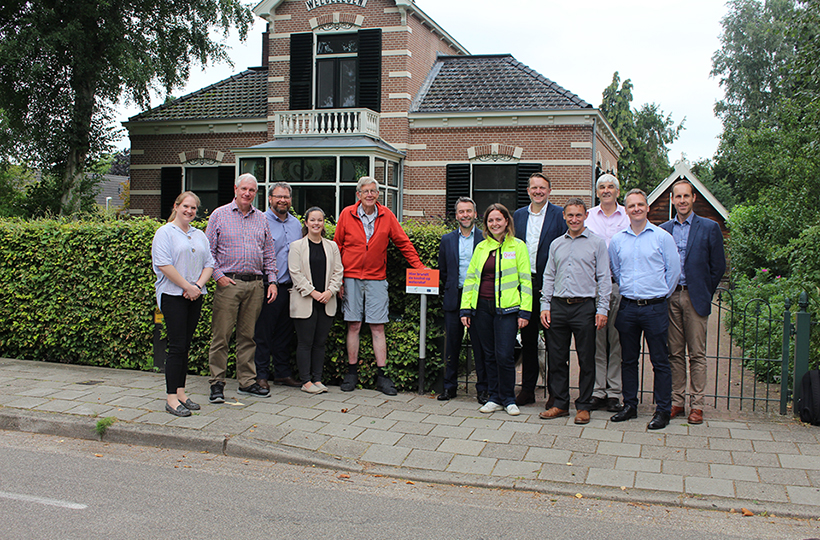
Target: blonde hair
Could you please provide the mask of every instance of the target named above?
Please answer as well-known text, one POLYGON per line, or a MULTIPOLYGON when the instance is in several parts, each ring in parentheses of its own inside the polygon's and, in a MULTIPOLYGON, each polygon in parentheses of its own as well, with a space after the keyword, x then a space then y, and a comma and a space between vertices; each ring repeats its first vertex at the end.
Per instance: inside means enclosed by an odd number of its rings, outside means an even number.
POLYGON ((174 206, 170 215, 167 222, 169 223, 175 220, 176 216, 176 207, 182 203, 186 198, 190 196, 195 200, 197 207, 201 206, 201 200, 194 192, 190 191, 183 192, 175 199, 174 206))

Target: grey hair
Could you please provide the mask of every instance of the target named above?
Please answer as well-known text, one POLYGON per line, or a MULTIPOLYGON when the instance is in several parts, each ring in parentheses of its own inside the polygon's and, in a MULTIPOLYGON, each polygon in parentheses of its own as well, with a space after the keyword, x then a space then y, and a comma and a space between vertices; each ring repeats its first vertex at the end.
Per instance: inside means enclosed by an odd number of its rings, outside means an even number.
POLYGON ((458 205, 462 203, 471 203, 473 207, 474 212, 477 211, 475 201, 468 197, 462 197, 459 197, 454 205, 454 212, 457 212, 458 205))
POLYGON ((269 187, 268 196, 270 197, 275 189, 278 188, 284 188, 288 190, 289 192, 289 196, 292 197, 292 187, 286 182, 277 182, 269 187))
POLYGON ((241 175, 237 178, 235 182, 235 186, 239 186, 243 181, 251 181, 255 184, 257 189, 258 189, 258 183, 257 179, 253 175, 249 173, 246 173, 241 175))
POLYGON ((614 184, 616 188, 620 191, 620 187, 619 180, 613 175, 609 173, 605 173, 598 178, 596 182, 596 191, 602 183, 610 182, 614 184))
POLYGON ((631 195, 641 195, 644 199, 646 204, 648 205, 648 198, 646 194, 643 190, 636 188, 632 189, 625 195, 624 200, 631 195))
POLYGON ((378 180, 373 177, 367 176, 363 176, 358 180, 356 190, 358 192, 360 192, 364 186, 372 184, 376 184, 377 190, 380 186, 378 180))

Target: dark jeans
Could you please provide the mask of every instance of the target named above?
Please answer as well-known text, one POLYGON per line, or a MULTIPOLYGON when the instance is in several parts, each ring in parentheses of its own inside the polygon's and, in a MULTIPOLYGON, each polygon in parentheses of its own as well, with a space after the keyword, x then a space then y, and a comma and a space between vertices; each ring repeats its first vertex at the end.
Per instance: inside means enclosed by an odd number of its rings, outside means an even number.
MULTIPOLYGON (((289 314, 289 292, 290 284, 280 284, 276 299, 270 304, 265 300, 256 323, 254 338, 256 346, 255 354, 256 378, 261 379, 271 379, 271 356, 273 369, 273 378, 278 379, 292 377, 291 358, 291 347, 294 330, 294 326, 289 314)), ((267 291, 267 283, 264 290, 267 291)))
POLYGON ((490 401, 505 406, 515 403, 514 387, 515 383, 515 345, 518 326, 518 313, 500 315, 496 313, 493 301, 479 298, 471 323, 480 346, 484 353, 490 401))
POLYGON ((334 319, 326 314, 325 305, 314 300, 313 311, 310 317, 306 319, 294 319, 293 322, 296 329, 297 339, 296 357, 302 383, 313 382, 321 382, 325 355, 325 343, 334 319))
POLYGON ((669 413, 671 409, 671 370, 668 357, 667 335, 668 331, 668 309, 666 301, 643 306, 622 297, 615 326, 619 333, 622 350, 622 379, 624 404, 637 407, 638 376, 638 364, 641 348, 641 336, 644 335, 648 346, 654 374, 654 397, 657 411, 669 413))
POLYGON ((161 308, 165 323, 167 335, 167 351, 165 364, 166 386, 167 394, 176 394, 178 389, 185 387, 188 364, 188 355, 193 335, 200 317, 203 299, 202 295, 193 302, 181 296, 168 295, 163 293, 161 297, 161 308))
MULTIPOLYGON (((445 347, 445 371, 444 386, 445 390, 456 389, 457 385, 458 364, 464 336, 464 327, 460 319, 460 311, 444 311, 444 317, 446 338, 445 347)), ((477 380, 475 385, 477 393, 488 392, 487 376, 484 353, 479 344, 475 328, 472 324, 468 330, 472 346, 477 380)), ((459 298, 458 305, 460 305, 461 291, 459 291, 459 298)))
POLYGON ((560 409, 569 410, 569 366, 571 338, 574 334, 579 368, 579 398, 574 402, 577 410, 590 410, 595 378, 595 347, 596 331, 595 324, 596 304, 593 298, 585 302, 571 305, 554 298, 551 303, 551 317, 550 328, 546 331, 550 337, 548 342, 549 383, 549 392, 555 399, 554 406, 560 409))
MULTIPOLYGON (((540 322, 540 306, 541 288, 543 277, 532 273, 533 303, 531 307, 531 315, 529 324, 521 330, 521 341, 522 375, 521 390, 534 393, 537 383, 540 369, 538 357, 538 339, 539 331, 544 331, 544 338, 548 353, 549 349, 548 342, 548 334, 540 322)), ((547 374, 547 385, 549 388, 549 368, 547 374)))

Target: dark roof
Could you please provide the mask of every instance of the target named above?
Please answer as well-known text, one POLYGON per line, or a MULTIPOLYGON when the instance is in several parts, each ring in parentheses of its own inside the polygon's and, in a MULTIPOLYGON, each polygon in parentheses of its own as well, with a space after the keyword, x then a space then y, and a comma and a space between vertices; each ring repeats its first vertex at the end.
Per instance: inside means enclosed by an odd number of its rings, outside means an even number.
POLYGON ((243 72, 170 102, 149 110, 130 118, 130 121, 194 120, 199 119, 254 118, 267 117, 268 68, 252 68, 243 72))
POLYGON ((412 107, 411 112, 451 112, 529 110, 561 110, 587 108, 593 107, 577 96, 518 61, 509 54, 501 55, 439 56, 412 107))

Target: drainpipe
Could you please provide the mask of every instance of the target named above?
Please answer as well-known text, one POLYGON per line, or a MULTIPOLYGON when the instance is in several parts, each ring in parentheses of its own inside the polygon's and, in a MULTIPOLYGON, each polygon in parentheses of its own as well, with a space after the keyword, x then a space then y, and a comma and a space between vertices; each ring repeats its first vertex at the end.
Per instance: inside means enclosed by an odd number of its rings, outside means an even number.
POLYGON ((590 207, 596 206, 596 182, 597 178, 595 178, 596 162, 597 134, 597 113, 593 118, 593 129, 592 152, 591 159, 592 165, 591 169, 592 185, 591 194, 592 192, 591 203, 590 207))

